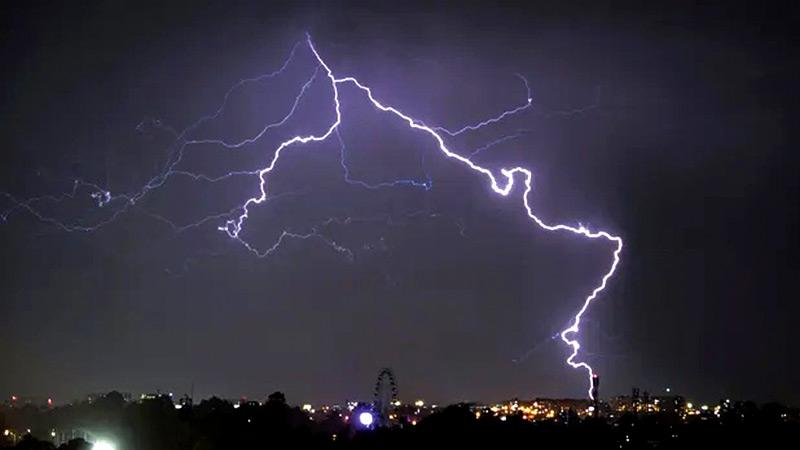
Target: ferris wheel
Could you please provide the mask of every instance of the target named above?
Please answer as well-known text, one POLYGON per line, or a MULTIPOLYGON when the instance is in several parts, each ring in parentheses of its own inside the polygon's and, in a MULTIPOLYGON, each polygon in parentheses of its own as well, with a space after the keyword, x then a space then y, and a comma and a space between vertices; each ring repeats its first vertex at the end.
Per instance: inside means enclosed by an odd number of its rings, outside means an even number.
POLYGON ((379 371, 374 390, 373 406, 379 418, 380 424, 388 424, 389 420, 389 411, 398 400, 398 391, 396 379, 393 371, 389 368, 383 368, 379 371))

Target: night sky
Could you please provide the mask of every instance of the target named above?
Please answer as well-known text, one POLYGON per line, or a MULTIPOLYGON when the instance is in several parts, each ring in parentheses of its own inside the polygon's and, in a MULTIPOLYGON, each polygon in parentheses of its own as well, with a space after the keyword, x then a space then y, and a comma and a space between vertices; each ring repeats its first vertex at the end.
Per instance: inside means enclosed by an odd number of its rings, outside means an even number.
MULTIPOLYGON (((499 138, 509 138, 474 157, 492 170, 519 165, 534 170, 533 208, 544 220, 606 230, 626 239, 618 274, 587 314, 581 337, 582 355, 602 376, 601 396, 628 393, 632 386, 659 393, 667 387, 695 399, 742 398, 800 403, 797 303, 800 162, 793 137, 798 115, 798 12, 767 4, 699 6, 670 1, 670 6, 607 7, 441 3, 416 7, 409 1, 385 6, 330 2, 236 6, 127 2, 84 3, 3 2, 0 8, 0 190, 19 199, 70 192, 75 178, 98 184, 115 194, 135 192, 166 166, 179 131, 219 107, 227 90, 239 80, 276 71, 306 31, 336 75, 355 75, 382 100, 430 125, 459 128, 525 103, 527 94, 517 72, 529 81, 534 105, 503 123, 447 140, 453 150, 466 155, 499 138)), ((492 193, 485 179, 441 155, 431 139, 373 108, 358 90, 342 85, 342 137, 351 178, 374 184, 399 179, 432 180, 432 190, 403 186, 373 190, 344 183, 338 140, 288 148, 269 180, 270 201, 254 208, 241 236, 263 251, 284 231, 317 233, 324 238, 288 239, 270 256, 260 259, 218 229, 227 216, 184 230, 173 229, 234 208, 257 192, 257 177, 236 177, 215 184, 176 176, 95 232, 67 232, 16 209, 0 225, 0 394, 51 396, 59 403, 96 391, 167 392, 258 398, 282 389, 291 403, 369 399, 380 367, 394 368, 402 399, 424 398, 441 402, 551 396, 585 397, 586 375, 565 365, 568 348, 552 335, 562 330, 609 266, 613 244, 538 229, 524 214, 519 188, 505 198, 492 193)), ((282 117, 318 66, 303 43, 281 76, 250 83, 230 96, 223 115, 196 130, 191 138, 241 140, 282 117)), ((289 122, 239 150, 200 144, 186 149, 182 169, 213 175, 265 167, 280 142, 298 133, 320 133, 333 118, 330 84, 320 71, 289 122)), ((103 223, 120 203, 100 208, 83 187, 60 201, 34 202, 37 211, 68 224, 103 223)), ((0 212, 15 206, 8 195, 1 195, 0 212)))

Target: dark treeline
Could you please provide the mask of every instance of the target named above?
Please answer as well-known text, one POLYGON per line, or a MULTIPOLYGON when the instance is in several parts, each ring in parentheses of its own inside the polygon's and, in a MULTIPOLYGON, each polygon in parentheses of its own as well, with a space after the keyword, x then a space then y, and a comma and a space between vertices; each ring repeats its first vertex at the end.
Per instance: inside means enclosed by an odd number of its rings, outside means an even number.
POLYGON ((477 417, 469 405, 452 405, 432 414, 413 425, 409 424, 366 430, 340 417, 341 411, 332 411, 325 418, 312 420, 306 411, 288 405, 280 393, 273 394, 265 403, 246 402, 236 407, 230 402, 215 397, 177 410, 169 396, 127 403, 119 393, 110 393, 101 399, 52 409, 28 407, 3 409, 0 413, 0 429, 29 424, 31 432, 12 441, 5 436, 0 447, 30 450, 90 450, 93 446, 81 438, 66 440, 58 447, 44 436, 52 430, 86 430, 112 437, 118 450, 190 450, 295 448, 304 449, 485 448, 523 445, 528 448, 583 448, 616 449, 658 448, 669 449, 702 448, 771 448, 798 441, 800 433, 797 411, 773 403, 758 407, 752 403, 742 403, 717 417, 683 419, 676 413, 624 414, 611 420, 602 417, 531 422, 513 415, 503 419, 486 414, 477 417))

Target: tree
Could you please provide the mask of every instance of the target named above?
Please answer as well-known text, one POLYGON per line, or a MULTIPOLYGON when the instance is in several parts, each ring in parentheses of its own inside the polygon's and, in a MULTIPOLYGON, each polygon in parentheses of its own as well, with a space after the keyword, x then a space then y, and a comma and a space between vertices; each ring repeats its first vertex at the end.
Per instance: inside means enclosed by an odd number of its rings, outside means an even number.
POLYGON ((90 450, 92 446, 90 443, 81 438, 76 438, 78 439, 73 439, 66 443, 65 443, 58 447, 58 450, 90 450))
POLYGON ((285 395, 281 392, 279 391, 275 391, 277 392, 274 392, 268 396, 268 402, 273 403, 287 404, 286 403, 286 399, 285 395))

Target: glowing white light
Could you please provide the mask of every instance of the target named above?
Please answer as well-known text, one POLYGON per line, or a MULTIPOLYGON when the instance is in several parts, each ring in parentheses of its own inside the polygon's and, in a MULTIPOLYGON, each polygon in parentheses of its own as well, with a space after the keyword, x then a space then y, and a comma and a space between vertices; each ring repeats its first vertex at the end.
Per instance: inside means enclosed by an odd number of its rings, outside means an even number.
POLYGON ((116 446, 112 443, 108 441, 102 440, 95 442, 92 447, 92 450, 116 450, 116 446))
POLYGON ((369 412, 363 412, 359 414, 359 422, 364 426, 368 426, 372 425, 374 419, 372 414, 369 412))

